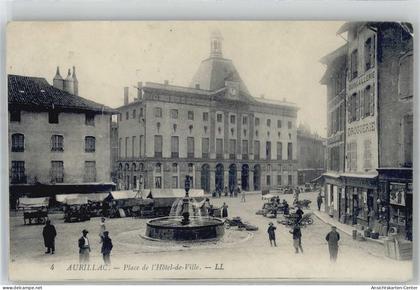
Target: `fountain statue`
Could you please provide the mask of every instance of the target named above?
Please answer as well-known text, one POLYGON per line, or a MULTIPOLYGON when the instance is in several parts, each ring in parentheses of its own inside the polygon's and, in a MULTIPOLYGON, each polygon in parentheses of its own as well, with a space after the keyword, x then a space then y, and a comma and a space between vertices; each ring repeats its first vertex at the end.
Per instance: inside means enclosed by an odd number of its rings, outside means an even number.
POLYGON ((153 219, 148 222, 147 221, 146 236, 153 239, 166 240, 178 240, 182 241, 189 240, 207 240, 220 238, 224 233, 224 221, 220 219, 208 216, 208 208, 210 205, 209 198, 199 201, 189 197, 189 189, 190 191, 192 177, 187 175, 185 181, 185 197, 178 199, 173 203, 169 216, 167 217, 153 219))

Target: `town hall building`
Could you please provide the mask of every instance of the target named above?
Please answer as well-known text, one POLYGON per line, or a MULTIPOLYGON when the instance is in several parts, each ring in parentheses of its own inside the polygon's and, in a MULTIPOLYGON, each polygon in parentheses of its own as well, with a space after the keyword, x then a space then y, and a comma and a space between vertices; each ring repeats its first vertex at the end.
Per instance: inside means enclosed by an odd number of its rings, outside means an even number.
POLYGON ((118 108, 118 160, 116 181, 120 189, 184 188, 184 181, 187 175, 192 177, 192 188, 202 189, 207 193, 226 188, 231 189, 239 186, 246 191, 251 191, 297 184, 297 132, 296 128, 297 106, 284 100, 278 101, 255 97, 251 95, 231 60, 223 57, 222 50, 222 36, 218 33, 212 33, 210 44, 210 56, 202 61, 188 88, 167 83, 138 83, 136 98, 129 102, 129 87, 124 88, 124 105, 118 108))

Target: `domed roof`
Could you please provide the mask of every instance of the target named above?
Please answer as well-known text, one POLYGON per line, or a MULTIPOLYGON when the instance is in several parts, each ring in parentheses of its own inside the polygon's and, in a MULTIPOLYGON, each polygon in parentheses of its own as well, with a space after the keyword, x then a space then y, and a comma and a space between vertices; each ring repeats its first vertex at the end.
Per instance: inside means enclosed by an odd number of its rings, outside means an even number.
POLYGON ((210 36, 210 57, 202 61, 198 69, 191 82, 190 86, 195 88, 198 84, 201 89, 214 91, 225 87, 226 81, 239 82, 239 90, 248 94, 249 94, 248 90, 239 75, 232 61, 228 59, 223 58, 222 47, 223 38, 219 30, 213 30, 210 36))
POLYGON ((239 82, 239 87, 242 92, 249 93, 247 88, 243 82, 232 61, 231 60, 219 57, 211 57, 202 61, 198 69, 191 82, 190 86, 194 87, 198 84, 200 87, 200 89, 208 90, 212 91, 220 89, 225 87, 225 82, 230 81, 239 82))

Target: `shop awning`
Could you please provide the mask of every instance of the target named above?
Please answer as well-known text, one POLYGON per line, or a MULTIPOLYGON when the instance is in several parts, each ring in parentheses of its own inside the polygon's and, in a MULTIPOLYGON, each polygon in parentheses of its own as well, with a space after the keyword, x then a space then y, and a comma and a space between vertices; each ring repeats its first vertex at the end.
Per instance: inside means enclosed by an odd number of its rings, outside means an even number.
POLYGON ((102 201, 110 194, 108 193, 73 193, 71 194, 64 194, 56 195, 56 199, 57 201, 62 203, 66 203, 66 200, 72 199, 83 198, 83 199, 86 198, 86 200, 95 202, 102 201))
POLYGON ((88 200, 86 196, 81 196, 77 197, 71 198, 66 198, 63 203, 67 204, 68 205, 79 205, 88 204, 88 200))
POLYGON ((132 190, 130 191, 113 191, 109 193, 108 197, 115 200, 130 199, 134 198, 139 197, 139 195, 136 191, 132 191, 132 190))
MULTIPOLYGON (((153 198, 181 198, 185 196, 185 190, 183 189, 153 189, 151 190, 153 198)), ((202 189, 190 189, 189 192, 189 197, 203 197, 204 195, 204 190, 202 189)), ((142 194, 146 197, 149 195, 150 189, 145 189, 142 194)))
POLYGON ((341 173, 340 175, 343 177, 357 178, 361 178, 372 179, 377 177, 378 175, 377 171, 372 173, 341 173))
POLYGON ((32 198, 22 197, 23 198, 19 198, 19 201, 18 208, 26 208, 43 207, 47 207, 49 203, 49 197, 36 198, 32 198))

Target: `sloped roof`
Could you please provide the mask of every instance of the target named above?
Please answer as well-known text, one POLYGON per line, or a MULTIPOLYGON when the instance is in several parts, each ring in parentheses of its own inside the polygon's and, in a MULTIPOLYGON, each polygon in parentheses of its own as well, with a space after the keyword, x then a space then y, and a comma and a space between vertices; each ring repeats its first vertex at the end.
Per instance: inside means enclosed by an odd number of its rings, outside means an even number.
POLYGON ((212 91, 220 89, 225 87, 225 81, 235 81, 240 83, 240 91, 250 94, 246 86, 242 80, 233 63, 230 59, 227 59, 219 57, 211 57, 202 61, 199 67, 190 84, 190 87, 195 87, 196 83, 200 85, 200 89, 212 91))
POLYGON ((16 75, 8 75, 8 99, 9 105, 23 105, 40 108, 49 109, 53 108, 58 109, 71 109, 91 111, 106 113, 116 113, 118 112, 106 106, 63 91, 50 85, 45 78, 16 75))

